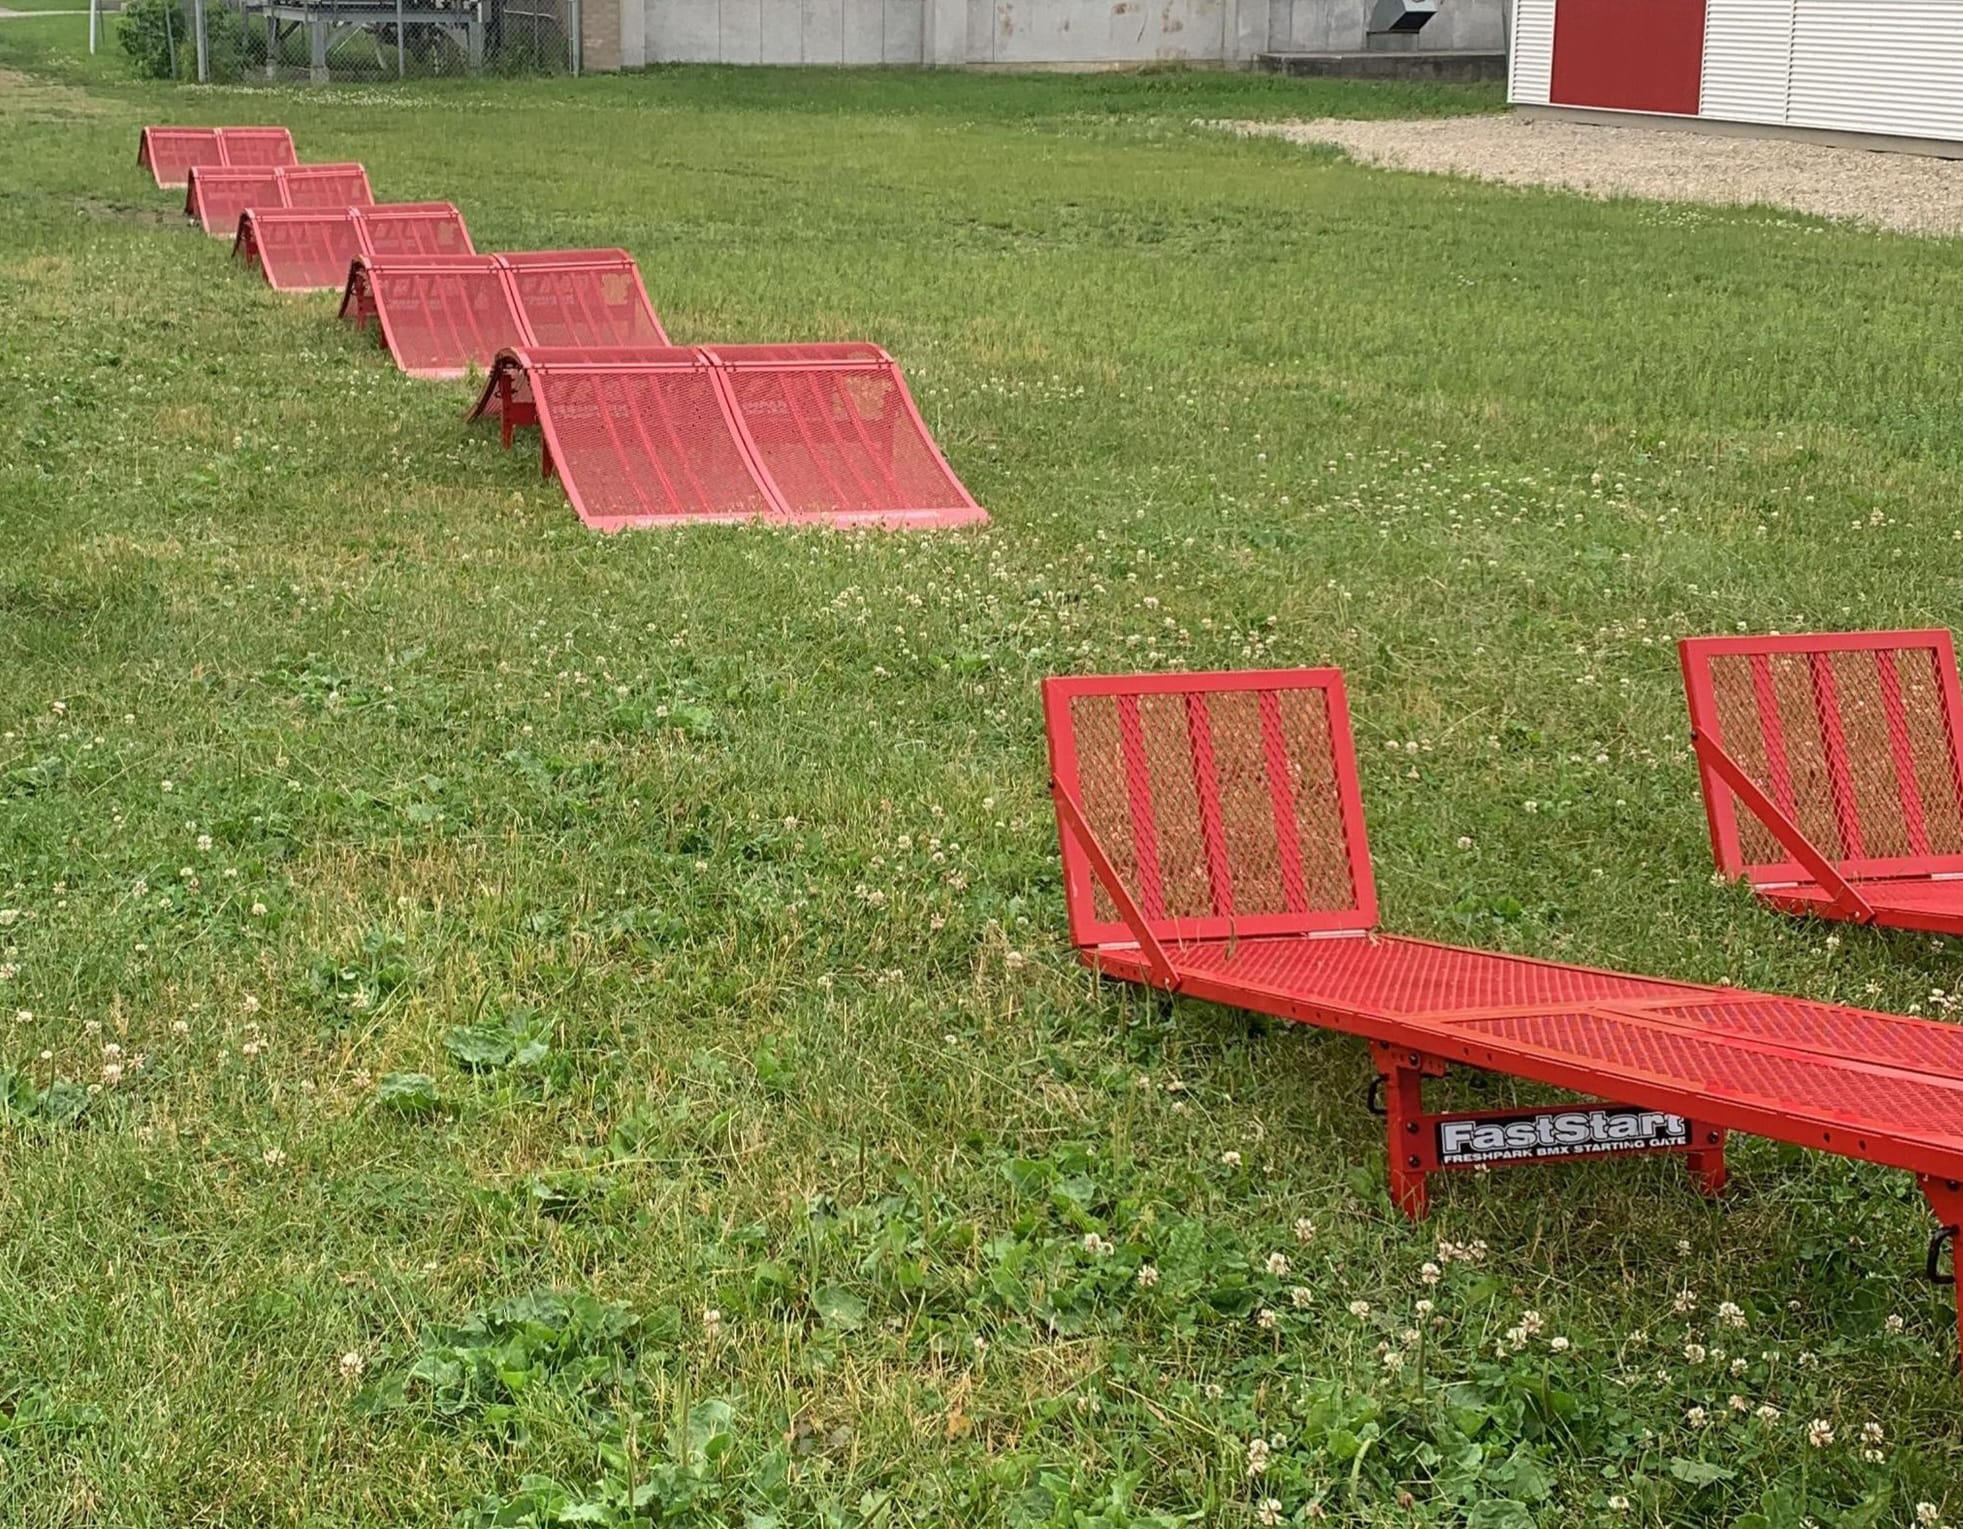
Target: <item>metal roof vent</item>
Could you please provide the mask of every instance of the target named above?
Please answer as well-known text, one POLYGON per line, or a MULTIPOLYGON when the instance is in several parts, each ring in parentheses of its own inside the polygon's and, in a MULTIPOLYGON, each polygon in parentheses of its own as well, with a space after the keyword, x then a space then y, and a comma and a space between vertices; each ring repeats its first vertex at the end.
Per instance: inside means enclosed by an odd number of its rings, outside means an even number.
POLYGON ((1417 35, 1438 12, 1442 0, 1375 0, 1369 19, 1366 42, 1370 49, 1399 49, 1417 47, 1417 35))

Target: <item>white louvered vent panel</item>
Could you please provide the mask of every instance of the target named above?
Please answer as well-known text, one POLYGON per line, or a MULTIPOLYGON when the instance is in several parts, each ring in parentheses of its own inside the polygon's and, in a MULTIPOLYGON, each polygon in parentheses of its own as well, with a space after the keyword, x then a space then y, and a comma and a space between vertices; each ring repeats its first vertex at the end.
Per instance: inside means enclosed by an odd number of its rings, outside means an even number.
POLYGON ((1759 123, 1786 123, 1788 115, 1796 0, 1708 0, 1704 43, 1700 115, 1724 120, 1759 123))
POLYGON ((1509 83, 1508 99, 1512 104, 1546 105, 1550 99, 1556 0, 1515 0, 1510 46, 1509 83))
POLYGON ((1797 0, 1789 122, 1799 125, 1853 131, 1963 140, 1963 0, 1797 0))

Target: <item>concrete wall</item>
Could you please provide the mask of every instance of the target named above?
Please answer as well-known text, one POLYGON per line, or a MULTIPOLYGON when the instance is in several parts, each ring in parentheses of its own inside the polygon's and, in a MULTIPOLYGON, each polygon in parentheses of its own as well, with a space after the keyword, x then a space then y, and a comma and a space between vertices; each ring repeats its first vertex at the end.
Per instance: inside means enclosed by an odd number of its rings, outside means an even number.
MULTIPOLYGON (((1266 51, 1361 50, 1370 0, 587 0, 587 68, 617 56, 621 68, 659 62, 839 65, 843 64, 1049 66, 1087 66, 1167 61, 1241 64, 1266 51), (618 6, 619 48, 596 46, 594 13, 618 6)), ((1419 37, 1422 48, 1497 49, 1502 46, 1501 0, 1448 0, 1419 37)))

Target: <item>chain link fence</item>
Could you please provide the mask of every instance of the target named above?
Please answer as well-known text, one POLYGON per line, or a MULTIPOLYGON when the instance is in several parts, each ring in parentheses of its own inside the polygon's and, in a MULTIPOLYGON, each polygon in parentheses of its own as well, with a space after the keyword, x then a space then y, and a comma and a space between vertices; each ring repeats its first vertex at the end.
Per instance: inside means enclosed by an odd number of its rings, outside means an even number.
POLYGON ((579 73, 580 0, 127 0, 117 24, 121 44, 143 74, 215 83, 264 81, 365 82, 483 73, 504 74, 579 73))

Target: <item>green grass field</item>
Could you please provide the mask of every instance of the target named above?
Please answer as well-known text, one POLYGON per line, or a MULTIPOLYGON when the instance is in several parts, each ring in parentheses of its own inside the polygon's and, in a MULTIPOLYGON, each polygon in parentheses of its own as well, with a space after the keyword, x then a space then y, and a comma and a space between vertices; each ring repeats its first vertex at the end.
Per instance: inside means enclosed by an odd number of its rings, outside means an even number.
MULTIPOLYGON (((1882 1526, 1963 1517, 1954 1308, 1917 1277, 1930 1222, 1907 1177, 1741 1140, 1725 1204, 1700 1202, 1673 1161, 1573 1166, 1443 1183, 1425 1226, 1389 1211, 1362 1043, 1098 990, 1067 952, 1035 686, 1057 670, 1332 662, 1348 670, 1387 922, 1402 932, 1941 1014, 1962 984, 1955 944, 1784 922, 1712 880, 1671 644, 1680 633, 1957 620, 1963 276, 1954 248, 1776 215, 1590 201, 1362 170, 1329 155, 1213 134, 1199 118, 1483 110, 1496 97, 1179 74, 1039 79, 674 71, 611 79, 224 93, 132 84, 112 53, 78 62, 79 17, 0 23, 0 662, 0 1517, 14 1525, 700 1524, 766 1526, 1567 1525, 1882 1526), (595 537, 521 451, 460 422, 468 390, 403 379, 320 298, 285 299, 233 270, 132 164, 141 123, 286 121, 308 157, 364 159, 382 198, 454 198, 483 248, 625 244, 679 341, 869 338, 893 350, 992 528, 948 537, 718 529, 595 537)), ((1457 1076, 1439 1099, 1507 1102, 1505 1079, 1457 1076)))

